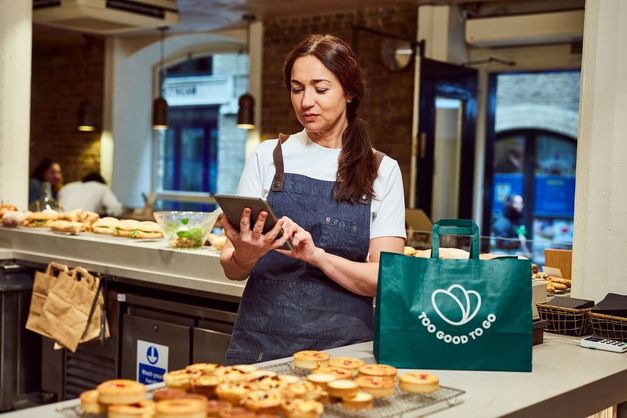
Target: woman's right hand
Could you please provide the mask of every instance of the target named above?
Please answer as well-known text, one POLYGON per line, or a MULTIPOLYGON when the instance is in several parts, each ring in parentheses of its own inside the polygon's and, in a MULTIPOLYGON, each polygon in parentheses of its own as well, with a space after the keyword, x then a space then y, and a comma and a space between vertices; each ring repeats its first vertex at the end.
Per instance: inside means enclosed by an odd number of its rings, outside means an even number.
POLYGON ((222 224, 226 235, 234 248, 233 260, 243 269, 252 270, 260 258, 270 251, 281 247, 287 239, 287 234, 278 239, 277 238, 282 231, 284 220, 278 220, 274 227, 265 234, 262 233, 268 213, 264 211, 261 212, 255 221, 253 228, 250 228, 251 220, 251 208, 245 208, 240 219, 239 231, 230 223, 226 217, 223 217, 222 224))

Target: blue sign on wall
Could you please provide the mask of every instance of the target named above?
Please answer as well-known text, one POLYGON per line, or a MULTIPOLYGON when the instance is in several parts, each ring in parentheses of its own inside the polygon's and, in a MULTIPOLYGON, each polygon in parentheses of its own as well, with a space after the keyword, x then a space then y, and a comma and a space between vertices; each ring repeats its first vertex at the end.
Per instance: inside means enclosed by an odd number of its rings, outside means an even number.
POLYGON ((535 194, 534 215, 538 216, 549 217, 572 218, 574 213, 575 187, 575 176, 560 176, 536 175, 535 194))

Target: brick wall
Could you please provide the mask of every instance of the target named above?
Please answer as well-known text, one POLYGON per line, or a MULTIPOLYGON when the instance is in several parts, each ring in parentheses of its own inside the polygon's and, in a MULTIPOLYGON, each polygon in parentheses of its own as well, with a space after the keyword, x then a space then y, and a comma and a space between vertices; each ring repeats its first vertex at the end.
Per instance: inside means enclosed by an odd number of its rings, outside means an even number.
POLYGON ((68 37, 67 41, 51 43, 42 37, 34 37, 33 42, 31 101, 30 170, 32 171, 41 158, 48 157, 58 161, 61 165, 66 183, 80 179, 90 171, 100 171, 100 146, 99 139, 102 122, 102 111, 104 72, 104 40, 97 37, 83 37, 76 41, 76 36, 68 37), (80 132, 77 128, 80 102, 88 98, 92 106, 97 125, 95 132, 80 132))
MULTIPOLYGON (((261 135, 263 139, 276 138, 279 132, 292 133, 302 129, 294 116, 288 93, 283 86, 282 77, 282 68, 283 58, 293 45, 309 33, 329 33, 339 36, 351 44, 353 37, 353 25, 359 25, 405 36, 409 39, 415 39, 416 33, 417 10, 416 6, 389 6, 336 13, 272 19, 264 22, 263 91, 263 113, 261 135)), ((359 31, 359 56, 367 76, 367 87, 364 101, 359 114, 372 126, 374 146, 398 161, 402 171, 406 195, 409 188, 411 133, 413 105, 414 71, 413 66, 400 72, 390 72, 381 63, 379 50, 383 37, 359 31)))

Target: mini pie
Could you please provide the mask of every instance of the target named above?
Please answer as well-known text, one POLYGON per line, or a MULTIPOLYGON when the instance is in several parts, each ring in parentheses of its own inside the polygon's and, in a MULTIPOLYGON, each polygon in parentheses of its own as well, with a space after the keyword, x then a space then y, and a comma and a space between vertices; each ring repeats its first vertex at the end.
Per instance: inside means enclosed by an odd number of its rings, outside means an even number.
POLYGON ((353 376, 351 372, 343 368, 327 366, 323 366, 313 370, 312 373, 321 374, 331 374, 335 376, 337 380, 346 379, 352 379, 353 376))
POLYGON ((227 366, 216 369, 214 375, 222 377, 223 381, 234 382, 239 382, 247 380, 248 373, 241 368, 236 368, 233 366, 227 366))
POLYGON ((144 385, 132 380, 122 379, 116 379, 103 382, 97 388, 99 394, 98 399, 99 402, 107 405, 114 404, 127 404, 138 403, 146 399, 146 388, 144 385))
POLYGON ((307 376, 307 380, 313 383, 322 389, 326 390, 328 383, 337 379, 335 375, 330 373, 312 373, 307 376))
POLYGON ((227 401, 234 405, 238 405, 242 399, 247 393, 251 391, 251 386, 247 383, 240 382, 236 383, 228 382, 224 382, 217 386, 216 390, 216 394, 219 399, 227 401))
POLYGON ((285 400, 282 404, 282 409, 283 415, 287 418, 318 418, 323 413, 324 409, 322 404, 314 400, 296 399, 291 400, 285 400))
POLYGON ((97 414, 102 414, 106 412, 106 406, 98 402, 99 393, 96 389, 83 392, 80 396, 80 406, 82 410, 86 413, 97 414))
POLYGON ((235 365, 231 367, 235 370, 237 370, 246 374, 248 374, 256 371, 259 369, 255 366, 251 365, 235 365))
POLYGON ((191 380, 200 374, 199 372, 193 373, 185 369, 166 372, 163 377, 165 383, 168 388, 180 389, 188 392, 191 388, 191 380))
POLYGON ((407 372, 399 377, 400 382, 399 385, 402 390, 413 393, 426 393, 435 391, 439 389, 439 378, 431 373, 416 371, 411 372, 407 372))
POLYGON ((164 388, 153 392, 153 400, 157 402, 168 399, 175 399, 182 398, 186 396, 186 392, 180 389, 176 389, 164 388))
POLYGON ((277 376, 277 373, 271 371, 261 370, 257 370, 250 373, 248 373, 248 381, 251 382, 260 380, 267 377, 273 377, 277 376))
POLYGON ((331 396, 340 397, 348 397, 355 396, 359 391, 359 387, 357 383, 351 380, 344 379, 342 380, 336 380, 328 383, 327 391, 331 396))
POLYGON ((299 377, 292 375, 279 375, 278 378, 283 382, 286 384, 290 384, 298 382, 301 380, 299 377))
POLYGON ((390 396, 394 394, 395 390, 394 380, 388 377, 374 376, 359 376, 354 380, 363 392, 366 392, 377 398, 380 398, 390 396))
POLYGON ((328 362, 330 358, 329 354, 318 351, 312 350, 306 350, 297 352, 293 355, 294 365, 298 368, 311 370, 321 366, 325 366, 328 362))
POLYGON ((144 400, 140 402, 127 405, 110 405, 108 408, 108 418, 143 418, 153 416, 155 412, 155 403, 150 400, 144 400))
POLYGON ((270 391, 262 391, 258 390, 256 391, 252 391, 246 394, 242 400, 242 404, 248 409, 257 413, 274 413, 280 411, 282 400, 278 393, 270 391))
POLYGON ((215 390, 218 385, 222 382, 222 378, 218 376, 212 375, 202 375, 194 377, 191 381, 191 392, 199 394, 206 396, 208 398, 212 398, 215 394, 215 390))
MULTIPOLYGON (((262 390, 271 390, 280 389, 284 387, 288 384, 282 377, 278 376, 267 376, 256 381, 249 381, 249 383, 257 389, 262 390)), ((295 382, 299 382, 301 380, 295 376, 291 376, 296 378, 295 382)))
POLYGON ((232 407, 234 408, 226 409, 222 410, 219 414, 219 418, 256 418, 256 414, 253 412, 246 409, 242 407, 232 407))
POLYGON ((202 400, 196 399, 183 398, 181 399, 171 399, 162 401, 156 404, 156 409, 155 418, 206 418, 207 416, 206 406, 207 402, 202 400))
POLYGON ((397 369, 391 366, 383 364, 368 364, 359 368, 359 374, 369 376, 378 376, 394 378, 397 374, 397 369))
POLYGON ((339 358, 334 358, 329 361, 329 366, 341 368, 350 371, 352 376, 356 376, 360 367, 364 366, 364 361, 356 358, 350 357, 337 357, 339 358))
POLYGON ((222 410, 227 410, 232 408, 232 406, 229 402, 221 400, 209 400, 206 405, 207 417, 210 418, 217 418, 222 410))
POLYGON ((188 372, 193 374, 199 372, 204 375, 209 375, 213 374, 218 367, 221 367, 217 364, 213 363, 197 363, 195 364, 189 365, 184 369, 188 372))
POLYGON ((288 399, 295 398, 300 398, 317 400, 322 394, 322 390, 317 386, 313 383, 309 381, 301 381, 296 383, 290 384, 283 388, 282 393, 284 397, 288 399))
POLYGON ((342 404, 344 408, 349 409, 369 409, 373 407, 373 401, 374 397, 370 394, 365 392, 358 392, 355 396, 342 398, 342 404))

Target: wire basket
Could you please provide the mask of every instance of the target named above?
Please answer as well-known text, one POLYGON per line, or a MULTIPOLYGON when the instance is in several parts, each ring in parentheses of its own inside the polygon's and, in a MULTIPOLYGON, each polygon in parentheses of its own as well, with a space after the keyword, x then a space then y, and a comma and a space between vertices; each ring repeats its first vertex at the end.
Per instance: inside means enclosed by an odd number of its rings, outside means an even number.
POLYGON ((621 341, 627 341, 627 318, 591 312, 589 316, 593 335, 605 338, 621 341))
POLYGON ((583 309, 575 309, 555 306, 545 303, 536 304, 540 318, 549 321, 549 325, 545 329, 546 331, 561 334, 575 336, 579 336, 590 333, 590 314, 591 308, 583 309))

